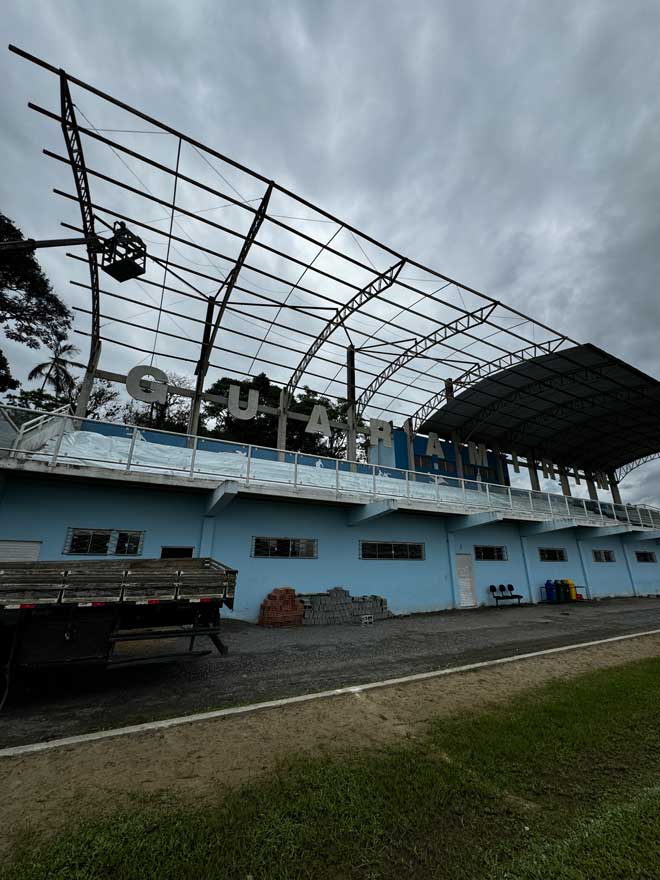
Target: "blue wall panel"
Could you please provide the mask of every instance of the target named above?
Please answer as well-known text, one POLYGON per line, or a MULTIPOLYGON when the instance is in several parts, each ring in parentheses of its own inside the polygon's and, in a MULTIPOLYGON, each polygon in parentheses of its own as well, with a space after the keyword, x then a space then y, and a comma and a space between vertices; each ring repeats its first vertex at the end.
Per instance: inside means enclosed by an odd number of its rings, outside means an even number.
POLYGON ((490 584, 497 586, 501 583, 514 585, 516 592, 522 593, 528 600, 527 580, 521 545, 517 526, 513 524, 496 523, 492 525, 458 531, 454 535, 453 541, 455 553, 469 553, 474 557, 474 545, 485 545, 506 546, 508 559, 500 562, 475 560, 474 564, 476 596, 478 604, 493 604, 489 588, 490 584))
POLYGON ((352 595, 373 594, 384 596, 393 612, 403 613, 452 607, 451 581, 447 561, 446 535, 442 518, 402 514, 393 514, 355 526, 347 526, 347 509, 324 506, 266 502, 247 499, 237 499, 221 512, 216 521, 213 556, 239 569, 239 583, 235 613, 239 617, 256 618, 260 603, 268 592, 277 587, 291 586, 300 592, 324 591, 334 586, 344 586, 352 595), (255 559, 250 556, 252 537, 256 536, 314 538, 318 541, 318 558, 314 560, 284 559, 255 559), (425 561, 360 560, 359 555, 359 540, 425 542, 425 561))
POLYGON ((591 591, 592 598, 601 598, 613 596, 629 596, 634 595, 633 589, 628 571, 621 541, 618 536, 582 541, 582 547, 588 581, 591 591), (593 560, 593 549, 605 549, 614 551, 615 559, 614 563, 597 562, 593 560))
POLYGON ((579 588, 585 586, 585 577, 576 540, 569 530, 562 530, 554 532, 549 532, 525 538, 532 590, 534 601, 541 601, 541 586, 548 580, 556 580, 570 579, 575 583, 581 593, 585 595, 585 590, 579 588), (539 548, 564 548, 567 556, 567 562, 541 562, 539 554, 539 548))
POLYGON ((637 593, 643 595, 660 593, 660 562, 650 563, 642 563, 638 562, 635 555, 636 551, 656 553, 656 559, 660 561, 660 548, 655 541, 640 541, 632 543, 626 543, 624 549, 626 550, 637 593))
MULTIPOLYGON (((452 533, 448 547, 445 516, 395 513, 349 527, 347 506, 272 501, 268 499, 236 498, 214 517, 205 517, 208 490, 182 491, 145 486, 65 480, 21 474, 7 474, 0 497, 0 540, 42 540, 41 560, 84 558, 62 555, 68 527, 138 530, 145 532, 144 557, 159 557, 162 545, 193 546, 195 555, 210 555, 239 570, 235 616, 255 620, 263 597, 275 587, 290 586, 301 592, 324 591, 334 586, 345 586, 353 595, 374 594, 384 596, 395 614, 446 609, 456 604, 452 585, 456 553, 468 553, 474 558, 474 545, 506 546, 507 562, 474 561, 477 604, 491 604, 489 584, 511 583, 526 599, 539 600, 541 584, 547 579, 570 578, 582 586, 585 580, 574 532, 567 530, 524 538, 525 554, 516 523, 496 523, 452 533), (318 558, 312 560, 251 558, 253 536, 312 538, 318 540, 318 558), (424 542, 424 561, 360 560, 359 540, 424 542), (544 563, 539 560, 538 547, 565 547, 568 557, 567 563, 544 563)), ((660 593, 660 563, 637 563, 636 549, 660 553, 654 540, 627 545, 628 565, 619 536, 582 542, 587 579, 593 597, 633 594, 628 568, 632 571, 639 594, 660 593), (613 549, 616 563, 594 563, 592 548, 613 549)))
POLYGON ((146 531, 143 552, 144 557, 159 557, 162 545, 193 546, 197 555, 200 543, 201 521, 204 508, 204 495, 200 493, 183 493, 130 486, 104 486, 73 482, 38 480, 25 477, 21 479, 7 479, 0 507, 0 539, 42 540, 41 560, 95 558, 63 556, 63 551, 68 527, 139 530, 146 531))

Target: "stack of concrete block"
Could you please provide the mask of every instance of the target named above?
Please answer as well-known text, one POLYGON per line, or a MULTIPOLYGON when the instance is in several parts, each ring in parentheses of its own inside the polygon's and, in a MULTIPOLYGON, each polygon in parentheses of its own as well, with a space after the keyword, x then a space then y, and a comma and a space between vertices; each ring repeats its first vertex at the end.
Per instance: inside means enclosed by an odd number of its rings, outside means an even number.
POLYGON ((360 624, 364 615, 372 615, 374 620, 379 620, 392 616, 387 607, 387 600, 378 596, 367 596, 351 597, 348 591, 340 587, 335 587, 325 593, 299 594, 304 610, 303 625, 322 625, 347 623, 360 624))
POLYGON ((259 620, 259 625, 270 627, 291 626, 300 626, 303 622, 304 607, 302 602, 297 598, 294 588, 278 588, 271 591, 261 605, 259 620))

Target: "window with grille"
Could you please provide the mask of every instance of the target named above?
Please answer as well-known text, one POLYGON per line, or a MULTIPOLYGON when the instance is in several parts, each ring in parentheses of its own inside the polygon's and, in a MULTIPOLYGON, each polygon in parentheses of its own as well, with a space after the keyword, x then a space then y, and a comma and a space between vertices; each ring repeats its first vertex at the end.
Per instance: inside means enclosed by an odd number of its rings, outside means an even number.
POLYGON ((421 543, 399 542, 386 542, 360 541, 360 559, 367 560, 408 560, 421 561, 425 559, 425 545, 421 543))
POLYGON ((644 563, 657 563, 656 553, 649 551, 636 551, 635 555, 636 555, 637 562, 644 563))
POLYGON ((565 548, 539 548, 539 555, 540 561, 547 562, 563 562, 567 561, 567 554, 565 548))
POLYGON ((475 559, 478 561, 508 561, 508 555, 506 546, 477 545, 475 548, 475 559))
POLYGON ((286 558, 309 559, 317 558, 317 547, 318 543, 316 539, 287 538, 275 537, 253 537, 252 546, 252 556, 259 558, 286 558))
POLYGON ((614 551, 610 550, 596 549, 592 551, 593 555, 594 562, 605 562, 612 563, 616 561, 614 551))
POLYGON ((132 556, 141 554, 144 535, 144 531, 129 531, 106 529, 95 529, 69 528, 63 553, 70 555, 111 555, 132 556))
POLYGON ((117 539, 115 551, 115 555, 139 555, 140 548, 143 532, 129 532, 121 531, 117 533, 117 539))

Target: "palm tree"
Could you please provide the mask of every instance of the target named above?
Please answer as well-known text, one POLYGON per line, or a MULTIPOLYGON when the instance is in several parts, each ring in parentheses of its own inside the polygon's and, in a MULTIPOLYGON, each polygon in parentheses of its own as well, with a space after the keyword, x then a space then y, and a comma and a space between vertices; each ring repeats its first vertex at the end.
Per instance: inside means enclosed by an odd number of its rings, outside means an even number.
POLYGON ((71 368, 84 368, 84 364, 71 359, 75 355, 80 354, 79 349, 70 343, 66 343, 64 337, 58 337, 50 348, 53 356, 46 361, 35 366, 28 375, 28 380, 32 381, 36 379, 43 378, 41 389, 42 392, 47 384, 53 387, 55 396, 59 397, 62 393, 71 389, 75 381, 70 372, 71 368))

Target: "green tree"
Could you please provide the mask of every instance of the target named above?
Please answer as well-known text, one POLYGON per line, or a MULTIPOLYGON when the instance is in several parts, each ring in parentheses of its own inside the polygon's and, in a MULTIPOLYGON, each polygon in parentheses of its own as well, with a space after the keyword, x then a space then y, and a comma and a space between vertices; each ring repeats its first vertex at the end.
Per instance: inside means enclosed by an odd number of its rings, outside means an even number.
POLYGON ((52 387, 55 397, 59 398, 64 394, 71 391, 75 385, 75 380, 70 371, 72 367, 85 369, 83 364, 72 359, 75 355, 80 353, 78 348, 71 343, 66 343, 64 337, 58 337, 50 344, 51 357, 33 368, 28 375, 28 381, 42 379, 41 392, 48 385, 52 387))
MULTIPOLYGON (((8 393, 3 400, 7 405, 42 411, 51 411, 67 405, 74 411, 81 388, 82 380, 74 380, 73 385, 58 397, 42 388, 29 389, 21 388, 17 393, 8 393)), ((112 421, 121 421, 124 405, 121 401, 119 393, 108 380, 95 379, 88 403, 87 418, 95 420, 112 421)))
MULTIPOLYGON (((237 419, 230 415, 226 407, 213 402, 205 402, 203 409, 205 432, 223 439, 244 443, 272 447, 276 446, 278 416, 266 413, 258 412, 254 419, 248 420, 237 419)), ((262 373, 252 379, 238 382, 235 378, 224 376, 207 389, 208 393, 227 397, 230 385, 239 385, 241 392, 241 399, 246 400, 250 389, 258 390, 261 404, 275 408, 279 406, 280 388, 272 383, 266 374, 262 373)))
MULTIPOLYGON (((50 347, 59 339, 64 338, 71 325, 71 312, 54 292, 50 283, 43 272, 33 252, 22 251, 0 256, 0 324, 7 338, 37 349, 42 343, 50 347)), ((8 218, 0 212, 0 242, 24 239, 23 232, 8 218)), ((18 383, 13 377, 6 357, 0 350, 0 392, 18 388, 18 383)))
POLYGON ((65 405, 68 401, 61 399, 42 389, 28 389, 22 388, 15 393, 8 393, 5 397, 3 402, 10 406, 14 406, 26 409, 31 409, 41 411, 52 411, 65 405))

